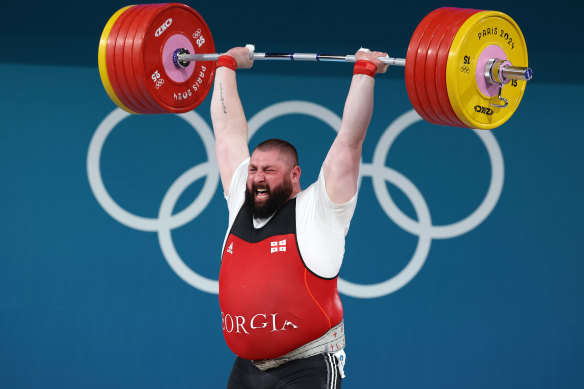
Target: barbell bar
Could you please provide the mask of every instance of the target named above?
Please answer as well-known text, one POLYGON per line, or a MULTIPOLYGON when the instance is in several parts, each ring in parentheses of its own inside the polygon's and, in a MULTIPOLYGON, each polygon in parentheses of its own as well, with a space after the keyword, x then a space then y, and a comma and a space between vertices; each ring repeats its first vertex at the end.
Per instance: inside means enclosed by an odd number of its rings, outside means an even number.
MULTIPOLYGON (((444 7, 431 12, 418 25, 409 44, 406 58, 379 58, 388 65, 405 67, 406 88, 412 105, 421 117, 434 124, 484 129, 497 128, 513 115, 523 95, 527 81, 531 79, 533 73, 528 66, 525 40, 517 24, 508 16, 500 12, 444 7)), ((191 7, 178 3, 129 6, 118 10, 109 20, 103 30, 98 51, 98 63, 102 82, 107 93, 115 104, 128 112, 145 114, 186 112, 198 106, 208 94, 213 81, 216 61, 221 54, 215 52, 211 32, 202 17, 191 7)), ((312 53, 253 53, 253 60, 340 62, 356 62, 355 56, 312 53)))

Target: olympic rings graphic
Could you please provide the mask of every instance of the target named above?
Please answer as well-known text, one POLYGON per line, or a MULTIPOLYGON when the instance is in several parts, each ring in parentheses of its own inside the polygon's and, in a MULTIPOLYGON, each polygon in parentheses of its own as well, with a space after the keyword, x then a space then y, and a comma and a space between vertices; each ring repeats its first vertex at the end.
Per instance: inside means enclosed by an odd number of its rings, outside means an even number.
MULTIPOLYGON (((465 234, 480 225, 490 214, 496 205, 502 192, 504 176, 504 166, 501 150, 493 134, 487 131, 473 130, 486 147, 491 165, 491 179, 487 193, 478 208, 464 219, 449 225, 432 225, 430 212, 423 196, 412 182, 400 173, 386 166, 385 162, 393 141, 407 128, 422 120, 415 111, 411 110, 401 115, 390 124, 382 135, 375 149, 372 163, 368 164, 361 160, 359 186, 364 176, 372 177, 374 193, 385 214, 402 229, 418 237, 417 246, 408 264, 396 275, 380 283, 363 285, 338 278, 338 286, 340 293, 359 298, 377 298, 393 293, 408 284, 422 268, 429 253, 432 240, 451 238, 465 234), (386 187, 386 182, 393 184, 404 193, 412 204, 418 220, 413 220, 402 212, 394 203, 386 187)), ((91 140, 87 157, 87 172, 91 190, 101 206, 112 218, 133 229, 144 231, 156 231, 161 249, 169 265, 182 280, 197 289, 212 294, 218 294, 218 281, 201 276, 187 266, 176 251, 172 238, 172 230, 191 222, 208 206, 219 184, 219 173, 214 154, 214 136, 207 122, 194 111, 178 115, 196 130, 204 145, 208 161, 192 167, 176 179, 163 197, 157 218, 147 218, 132 214, 119 206, 108 193, 103 182, 100 169, 101 151, 108 136, 121 121, 130 115, 117 107, 101 122, 91 140), (174 207, 183 192, 191 185, 203 177, 205 181, 198 197, 188 206, 180 212, 173 214, 174 207)), ((304 101, 287 101, 268 106, 253 116, 248 123, 250 140, 266 122, 281 116, 291 114, 303 114, 319 119, 336 131, 340 128, 341 119, 337 114, 318 104, 304 101)))

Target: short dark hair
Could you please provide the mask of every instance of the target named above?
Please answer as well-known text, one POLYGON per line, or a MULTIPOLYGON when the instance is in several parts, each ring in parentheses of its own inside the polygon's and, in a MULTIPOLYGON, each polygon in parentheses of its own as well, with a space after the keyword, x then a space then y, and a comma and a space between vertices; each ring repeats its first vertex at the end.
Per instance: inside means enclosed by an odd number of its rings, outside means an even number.
POLYGON ((298 160, 298 156, 296 148, 290 143, 284 140, 278 139, 269 139, 262 142, 253 150, 265 151, 278 150, 281 154, 285 156, 289 159, 291 163, 291 167, 295 167, 299 164, 298 160))

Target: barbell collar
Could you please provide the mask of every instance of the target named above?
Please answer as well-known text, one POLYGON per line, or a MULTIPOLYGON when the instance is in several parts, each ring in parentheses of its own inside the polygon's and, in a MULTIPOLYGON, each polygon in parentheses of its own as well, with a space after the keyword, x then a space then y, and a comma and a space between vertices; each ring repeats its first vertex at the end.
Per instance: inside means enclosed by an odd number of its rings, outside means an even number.
POLYGON ((523 67, 513 66, 509 60, 494 58, 488 60, 485 65, 484 77, 490 82, 494 84, 506 84, 513 80, 529 81, 533 75, 531 68, 527 67, 523 67))

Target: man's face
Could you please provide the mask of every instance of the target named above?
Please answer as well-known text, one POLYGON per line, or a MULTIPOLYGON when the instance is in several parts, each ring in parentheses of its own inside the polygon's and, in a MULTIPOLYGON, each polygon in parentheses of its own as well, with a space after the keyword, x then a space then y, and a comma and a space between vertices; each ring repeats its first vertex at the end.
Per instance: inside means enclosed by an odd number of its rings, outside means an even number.
POLYGON ((251 157, 248 169, 248 175, 246 189, 246 198, 245 203, 252 211, 255 217, 262 218, 266 218, 272 214, 291 197, 293 190, 293 186, 291 176, 291 168, 289 160, 282 156, 278 150, 263 151, 255 150, 251 157))

